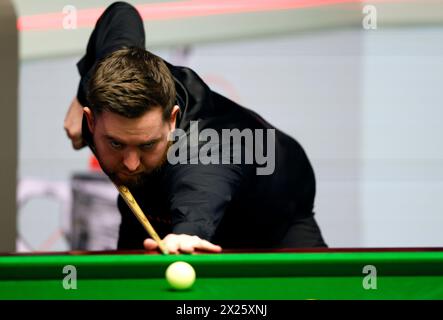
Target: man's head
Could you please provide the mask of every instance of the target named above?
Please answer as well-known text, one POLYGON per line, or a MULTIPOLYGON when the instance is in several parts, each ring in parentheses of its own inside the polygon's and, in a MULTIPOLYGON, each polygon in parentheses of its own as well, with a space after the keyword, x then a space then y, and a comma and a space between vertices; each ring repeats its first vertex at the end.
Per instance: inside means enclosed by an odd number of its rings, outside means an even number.
POLYGON ((143 49, 137 48, 130 48, 115 51, 97 64, 90 79, 87 96, 88 106, 84 108, 89 128, 92 134, 97 157, 103 169, 115 183, 131 186, 138 184, 148 175, 160 167, 165 161, 169 145, 168 134, 174 130, 179 107, 175 105, 176 97, 174 81, 165 63, 158 57, 143 49))

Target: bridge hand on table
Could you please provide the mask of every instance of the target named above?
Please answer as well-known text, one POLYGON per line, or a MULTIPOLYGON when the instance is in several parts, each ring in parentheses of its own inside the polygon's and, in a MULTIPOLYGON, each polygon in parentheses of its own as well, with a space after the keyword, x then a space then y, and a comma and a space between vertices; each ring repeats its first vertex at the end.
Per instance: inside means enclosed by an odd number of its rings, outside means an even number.
MULTIPOLYGON (((191 253, 196 250, 200 250, 210 252, 220 252, 223 250, 220 246, 212 244, 212 243, 206 240, 202 239, 197 236, 192 236, 184 234, 169 234, 162 240, 167 249, 169 253, 175 254, 180 253, 191 253)), ((143 243, 146 250, 153 250, 158 249, 158 245, 152 238, 148 238, 143 243)))

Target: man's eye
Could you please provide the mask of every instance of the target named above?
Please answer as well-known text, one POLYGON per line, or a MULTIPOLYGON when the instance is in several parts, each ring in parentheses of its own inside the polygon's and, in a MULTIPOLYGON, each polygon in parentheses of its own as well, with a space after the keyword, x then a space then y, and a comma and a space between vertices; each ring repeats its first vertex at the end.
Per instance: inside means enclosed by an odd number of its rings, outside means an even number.
POLYGON ((145 143, 147 144, 142 144, 141 147, 141 149, 147 150, 153 147, 154 143, 145 143))
POLYGON ((111 148, 112 147, 115 149, 120 149, 122 146, 122 144, 118 142, 114 141, 110 141, 111 148))

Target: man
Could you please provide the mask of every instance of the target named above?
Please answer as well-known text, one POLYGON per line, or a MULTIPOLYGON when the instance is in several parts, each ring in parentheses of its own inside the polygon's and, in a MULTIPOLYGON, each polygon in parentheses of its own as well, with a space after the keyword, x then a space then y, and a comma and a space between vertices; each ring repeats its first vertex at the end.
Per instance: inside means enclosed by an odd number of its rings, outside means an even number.
MULTIPOLYGON (((145 49, 145 38, 142 20, 137 11, 129 4, 118 2, 109 6, 98 21, 89 41, 86 54, 77 65, 81 76, 78 92, 67 113, 64 126, 76 150, 88 144, 96 155, 104 172, 116 183, 127 185, 170 252, 192 252, 197 249, 218 252, 223 248, 248 248, 317 247, 326 246, 314 218, 315 177, 308 159, 302 148, 295 140, 274 128, 255 113, 210 90, 204 82, 189 68, 171 66, 145 49)), ((158 246, 146 233, 120 196, 117 204, 122 215, 118 245, 119 249, 141 248, 154 249, 158 246)))

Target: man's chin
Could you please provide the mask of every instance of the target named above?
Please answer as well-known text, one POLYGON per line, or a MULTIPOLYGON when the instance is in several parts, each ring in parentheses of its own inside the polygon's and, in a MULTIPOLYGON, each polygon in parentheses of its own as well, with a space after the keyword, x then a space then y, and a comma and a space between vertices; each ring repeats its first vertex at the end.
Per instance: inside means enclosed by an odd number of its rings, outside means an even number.
POLYGON ((134 187, 139 187, 145 184, 148 180, 155 179, 162 171, 163 166, 160 166, 148 171, 146 170, 137 174, 133 175, 127 175, 120 172, 106 170, 103 165, 102 167, 104 172, 110 179, 114 184, 119 185, 123 185, 129 187, 129 188, 134 187))
POLYGON ((119 185, 123 185, 129 187, 135 187, 139 186, 143 184, 144 178, 143 180, 144 175, 143 174, 139 174, 132 176, 130 176, 122 174, 116 174, 111 177, 111 179, 115 184, 119 185))

